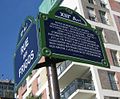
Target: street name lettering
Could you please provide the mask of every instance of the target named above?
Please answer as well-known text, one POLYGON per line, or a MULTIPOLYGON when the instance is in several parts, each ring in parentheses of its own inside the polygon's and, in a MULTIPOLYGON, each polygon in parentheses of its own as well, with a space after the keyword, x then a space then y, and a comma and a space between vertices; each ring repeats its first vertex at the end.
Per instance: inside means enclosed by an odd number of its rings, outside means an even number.
MULTIPOLYGON (((25 41, 20 49, 21 49, 21 54, 22 56, 28 46, 29 45, 28 36, 25 41)), ((23 57, 23 59, 24 59, 24 58, 23 57)))
POLYGON ((20 77, 23 73, 24 73, 28 66, 34 58, 34 51, 32 49, 28 54, 27 47, 29 47, 29 38, 27 37, 24 42, 20 49, 21 55, 22 56, 24 61, 22 65, 19 69, 19 79, 20 77))
POLYGON ((37 54, 39 54, 38 34, 36 29, 36 25, 35 21, 32 22, 29 28, 29 30, 28 28, 24 35, 21 39, 18 45, 17 44, 17 48, 15 54, 15 62, 14 60, 15 68, 15 78, 16 88, 18 88, 20 86, 24 79, 26 79, 26 78, 28 75, 36 65, 38 62, 40 57, 41 56, 37 54))

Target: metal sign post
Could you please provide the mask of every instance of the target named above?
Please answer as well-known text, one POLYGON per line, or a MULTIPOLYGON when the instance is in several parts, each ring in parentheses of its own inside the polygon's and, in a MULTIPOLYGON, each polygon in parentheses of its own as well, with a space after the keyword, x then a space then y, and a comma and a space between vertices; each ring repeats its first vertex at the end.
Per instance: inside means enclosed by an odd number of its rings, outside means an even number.
POLYGON ((46 66, 48 81, 49 93, 50 99, 60 99, 60 94, 59 85, 57 73, 56 67, 56 63, 63 61, 65 60, 57 59, 51 59, 47 57, 48 58, 44 57, 43 56, 43 61, 41 61, 39 65, 38 63, 34 69, 38 69, 42 67, 46 66))
POLYGON ((56 64, 55 63, 51 63, 51 65, 47 67, 46 66, 47 70, 48 79, 49 89, 50 95, 50 99, 60 99, 60 93, 58 79, 57 75, 56 64))

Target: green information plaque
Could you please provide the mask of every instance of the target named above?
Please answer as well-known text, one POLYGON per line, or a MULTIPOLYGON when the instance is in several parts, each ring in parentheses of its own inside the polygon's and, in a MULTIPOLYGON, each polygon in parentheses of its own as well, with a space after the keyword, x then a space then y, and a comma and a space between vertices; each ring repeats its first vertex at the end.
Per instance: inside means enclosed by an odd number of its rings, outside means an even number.
POLYGON ((103 35, 97 31, 98 30, 92 28, 90 24, 80 15, 76 12, 68 8, 64 7, 59 7, 46 14, 40 13, 39 18, 40 16, 39 22, 40 20, 40 35, 39 37, 41 41, 40 41, 41 43, 42 55, 47 57, 54 58, 70 60, 80 62, 96 65, 102 66, 105 67, 109 67, 109 63, 106 54, 101 35, 103 35))

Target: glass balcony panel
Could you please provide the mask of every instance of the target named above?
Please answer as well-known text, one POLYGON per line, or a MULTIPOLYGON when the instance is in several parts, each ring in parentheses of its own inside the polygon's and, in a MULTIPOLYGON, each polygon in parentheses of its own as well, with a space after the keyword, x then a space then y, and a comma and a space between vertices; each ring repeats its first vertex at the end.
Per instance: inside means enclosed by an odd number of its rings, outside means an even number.
POLYGON ((72 63, 73 62, 68 60, 63 62, 57 67, 57 70, 58 76, 72 63))
POLYGON ((77 79, 75 80, 68 85, 61 93, 62 99, 68 99, 68 97, 70 97, 77 89, 86 90, 93 90, 94 92, 95 89, 93 84, 89 81, 85 79, 77 79))

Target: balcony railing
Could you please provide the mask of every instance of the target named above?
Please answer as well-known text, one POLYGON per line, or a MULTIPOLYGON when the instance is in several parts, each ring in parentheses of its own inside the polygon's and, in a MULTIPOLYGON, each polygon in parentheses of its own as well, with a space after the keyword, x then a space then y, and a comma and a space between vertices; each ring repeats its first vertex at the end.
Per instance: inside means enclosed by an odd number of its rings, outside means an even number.
POLYGON ((101 22, 105 24, 108 24, 108 19, 103 16, 101 16, 101 22))
POLYGON ((85 79, 77 79, 75 80, 69 85, 61 92, 61 99, 68 99, 68 97, 74 93, 77 89, 88 90, 95 90, 94 85, 89 81, 85 79))
POLYGON ((68 60, 63 62, 57 67, 57 70, 58 76, 72 63, 73 62, 68 60))

